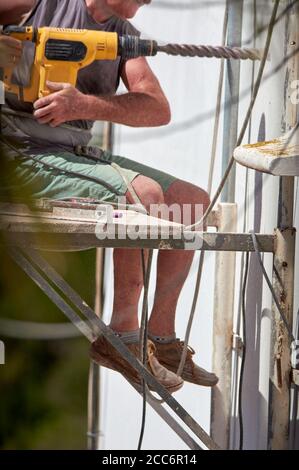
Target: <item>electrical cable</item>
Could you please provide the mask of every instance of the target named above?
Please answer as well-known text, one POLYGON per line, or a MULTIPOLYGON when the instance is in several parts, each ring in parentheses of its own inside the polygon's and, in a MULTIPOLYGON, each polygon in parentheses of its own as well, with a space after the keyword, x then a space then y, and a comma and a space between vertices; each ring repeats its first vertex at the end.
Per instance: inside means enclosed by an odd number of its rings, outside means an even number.
MULTIPOLYGON (((36 156, 28 155, 23 151, 21 151, 9 142, 1 135, 6 142, 6 145, 9 145, 11 149, 20 154, 24 158, 33 160, 47 167, 47 168, 56 170, 59 172, 82 179, 87 179, 105 187, 117 196, 123 196, 115 188, 104 180, 77 172, 68 170, 64 170, 55 165, 40 161, 36 156)), ((137 194, 132 184, 128 179, 125 173, 119 165, 113 162, 111 163, 97 156, 86 153, 80 155, 97 163, 100 162, 104 164, 111 165, 120 175, 124 181, 134 203, 132 204, 127 204, 126 208, 129 208, 138 212, 148 213, 137 194)), ((58 143, 54 145, 69 153, 73 150, 68 147, 58 143)), ((4 116, 2 116, 8 126, 15 130, 14 124, 4 116)), ((117 203, 118 210, 119 209, 123 208, 123 204, 117 203)), ((21 113, 21 115, 25 115, 25 117, 32 116, 26 113, 21 113)), ((20 112, 13 112, 17 116, 20 112)), ((107 204, 107 200, 102 202, 107 204)), ((109 202, 112 206, 114 204, 109 202)))
MULTIPOLYGON (((140 328, 140 346, 141 361, 145 367, 146 362, 145 360, 147 352, 146 346, 147 342, 147 335, 148 315, 148 311, 142 313, 142 328, 140 328)), ((142 415, 141 428, 138 443, 137 450, 141 450, 144 435, 146 418, 146 407, 147 403, 146 398, 146 383, 143 377, 142 379, 142 396, 143 400, 142 409, 142 415)), ((146 270, 145 253, 143 248, 140 252, 141 254, 141 262, 143 277, 143 282, 145 285, 146 279, 146 270)))
POLYGON ((294 343, 295 342, 295 338, 292 332, 292 330, 284 313, 281 307, 278 299, 275 293, 274 289, 270 280, 267 273, 262 260, 261 257, 261 253, 259 249, 257 238, 255 232, 251 230, 249 233, 251 234, 254 247, 257 258, 266 282, 271 292, 274 301, 281 318, 282 322, 283 322, 286 329, 289 337, 290 343, 294 343))
MULTIPOLYGON (((142 325, 140 329, 140 346, 141 361, 144 366, 147 364, 145 359, 147 354, 147 336, 148 314, 148 310, 144 311, 145 305, 145 297, 144 297, 142 317, 141 321, 142 325)), ((146 409, 147 403, 146 396, 147 392, 146 385, 144 378, 142 378, 142 396, 143 400, 142 407, 142 417, 140 433, 137 450, 141 450, 144 435, 146 419, 146 409)), ((145 253, 143 248, 140 253, 141 253, 141 261, 144 286, 146 281, 146 268, 145 253)))
MULTIPOLYGON (((255 83, 253 94, 250 104, 248 109, 238 138, 235 146, 240 146, 244 137, 252 112, 254 106, 256 101, 262 80, 267 59, 269 52, 278 9, 281 0, 275 0, 275 2, 269 24, 268 32, 263 56, 260 66, 257 79, 255 83)), ((223 177, 213 198, 203 217, 197 222, 185 228, 185 230, 192 230, 204 223, 214 207, 223 189, 228 178, 235 161, 233 156, 231 156, 227 167, 224 173, 223 177)))
POLYGON ((249 251, 246 254, 244 274, 242 292, 242 321, 243 337, 242 360, 241 365, 239 382, 238 401, 239 430, 239 450, 243 450, 243 437, 244 433, 243 426, 243 421, 242 398, 242 392, 244 375, 246 354, 246 294, 248 277, 249 265, 249 251))
POLYGON ((105 187, 112 192, 118 196, 122 196, 122 194, 118 191, 111 185, 105 181, 99 178, 93 176, 87 175, 82 174, 72 170, 63 169, 56 165, 47 163, 47 162, 41 160, 36 156, 32 154, 28 155, 24 152, 18 149, 12 144, 0 133, 0 139, 5 145, 25 159, 34 161, 36 163, 43 166, 49 170, 53 170, 71 177, 75 178, 84 179, 91 182, 98 184, 105 187))
MULTIPOLYGON (((143 248, 141 251, 141 261, 144 284, 144 291, 141 322, 140 329, 140 359, 143 365, 146 367, 147 359, 148 325, 148 298, 151 269, 153 257, 153 250, 149 250, 147 258, 147 264, 145 258, 145 252, 143 248)), ((144 434, 145 429, 147 396, 147 386, 146 381, 142 377, 142 394, 143 398, 142 417, 141 429, 138 444, 138 450, 141 450, 144 434)))
MULTIPOLYGON (((238 385, 238 400, 236 398, 235 383, 233 387, 235 402, 235 406, 238 406, 239 430, 240 439, 239 442, 239 448, 243 448, 243 416, 242 412, 243 386, 243 381, 245 365, 246 347, 246 327, 245 304, 245 294, 244 281, 248 279, 249 260, 246 254, 242 253, 241 262, 240 284, 239 299, 236 333, 240 339, 241 319, 242 316, 243 332, 242 336, 244 348, 242 351, 241 360, 240 374, 238 378, 238 353, 235 357, 235 371, 234 371, 238 385), (244 257, 245 259, 245 265, 244 262, 244 257)), ((248 193, 248 179, 249 171, 247 167, 246 169, 244 197, 244 209, 243 230, 244 234, 248 229, 248 202, 249 198, 248 193)), ((257 33, 257 0, 253 0, 253 28, 254 32, 253 37, 253 47, 256 47, 257 33)), ((252 64, 251 91, 251 96, 252 98, 254 84, 255 70, 255 61, 252 64)), ((252 117, 251 117, 248 130, 248 144, 251 144, 252 124, 252 117)), ((234 417, 236 414, 236 408, 234 408, 234 417)))
MULTIPOLYGON (((239 426, 240 431, 239 442, 239 450, 243 450, 244 438, 242 403, 242 389, 244 376, 246 353, 246 293, 248 276, 249 262, 249 252, 246 252, 246 258, 245 269, 242 293, 242 314, 243 336, 243 349, 239 383, 238 404, 239 426)), ((296 345, 296 340, 292 332, 292 330, 287 320, 278 300, 271 282, 264 266, 258 244, 257 238, 255 232, 251 230, 252 239, 256 255, 265 280, 271 292, 273 299, 285 328, 286 328, 291 346, 296 345)), ((298 310, 296 322, 296 337, 298 334, 299 312, 298 310)))

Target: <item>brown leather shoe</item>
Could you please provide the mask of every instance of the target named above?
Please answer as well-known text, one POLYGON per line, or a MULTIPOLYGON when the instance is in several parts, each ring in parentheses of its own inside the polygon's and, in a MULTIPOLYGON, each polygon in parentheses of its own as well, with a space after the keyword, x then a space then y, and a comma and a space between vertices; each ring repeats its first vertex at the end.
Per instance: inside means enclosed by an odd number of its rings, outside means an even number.
MULTIPOLYGON (((90 357, 98 364, 121 373, 129 380, 138 385, 141 385, 141 379, 137 371, 131 366, 127 362, 113 347, 105 338, 104 336, 100 336, 97 340, 92 343, 90 351, 90 357)), ((147 352, 147 368, 152 375, 167 389, 170 394, 180 389, 183 385, 183 379, 160 364, 155 354, 156 349, 154 343, 148 339, 147 352)), ((137 357, 139 358, 139 343, 133 343, 126 345, 131 352, 137 357)))
MULTIPOLYGON (((213 373, 208 372, 194 363, 192 357, 196 352, 188 345, 186 360, 182 375, 182 380, 195 384, 210 387, 215 386, 218 382, 218 377, 213 373)), ((178 339, 170 343, 164 343, 154 342, 156 349, 156 354, 159 361, 166 368, 176 373, 178 369, 184 345, 184 342, 178 339)))

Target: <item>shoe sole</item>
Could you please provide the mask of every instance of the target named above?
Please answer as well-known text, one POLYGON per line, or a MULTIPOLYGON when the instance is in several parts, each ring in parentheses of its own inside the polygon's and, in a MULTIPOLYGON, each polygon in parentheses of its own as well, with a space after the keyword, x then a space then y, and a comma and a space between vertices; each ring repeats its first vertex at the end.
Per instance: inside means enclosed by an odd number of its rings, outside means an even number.
MULTIPOLYGON (((219 378, 215 376, 215 379, 207 379, 197 380, 197 381, 191 377, 187 374, 183 372, 182 375, 182 379, 186 382, 206 387, 212 387, 216 386, 219 381, 219 378)), ((169 370, 175 373, 177 372, 177 368, 175 371, 175 368, 164 362, 163 363, 161 359, 159 359, 160 364, 162 365, 169 370)))
MULTIPOLYGON (((98 365, 108 368, 121 374, 122 375, 135 385, 139 387, 140 387, 141 383, 142 382, 138 382, 127 376, 122 372, 117 369, 118 368, 113 367, 113 363, 107 358, 106 358, 102 355, 100 355, 96 352, 92 350, 90 352, 90 358, 98 365)), ((183 387, 184 382, 183 379, 180 383, 174 386, 170 387, 166 387, 165 385, 161 384, 167 391, 171 394, 179 390, 183 387)), ((147 386, 153 391, 155 391, 150 386, 150 385, 147 386)))

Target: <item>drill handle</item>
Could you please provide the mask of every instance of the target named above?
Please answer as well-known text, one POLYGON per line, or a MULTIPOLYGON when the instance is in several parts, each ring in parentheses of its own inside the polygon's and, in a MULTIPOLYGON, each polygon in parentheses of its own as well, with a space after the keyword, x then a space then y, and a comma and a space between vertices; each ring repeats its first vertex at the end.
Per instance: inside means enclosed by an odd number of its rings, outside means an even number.
POLYGON ((47 81, 59 82, 64 83, 69 83, 73 86, 76 85, 78 69, 77 65, 70 63, 68 67, 65 67, 65 63, 57 63, 51 64, 47 63, 39 66, 39 86, 38 97, 40 98, 48 95, 52 92, 47 88, 47 81))

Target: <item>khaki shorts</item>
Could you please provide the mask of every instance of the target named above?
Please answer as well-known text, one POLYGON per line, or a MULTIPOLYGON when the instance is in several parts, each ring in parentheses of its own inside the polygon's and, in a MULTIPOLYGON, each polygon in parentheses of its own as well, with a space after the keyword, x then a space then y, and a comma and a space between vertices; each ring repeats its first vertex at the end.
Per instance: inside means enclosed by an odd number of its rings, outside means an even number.
MULTIPOLYGON (((1 187, 7 189, 17 198, 26 197, 60 199, 74 197, 92 198, 107 202, 116 202, 118 196, 124 196, 128 188, 128 183, 132 182, 136 176, 141 175, 147 176, 157 182, 165 193, 176 178, 168 174, 126 158, 114 155, 109 152, 102 152, 100 163, 68 151, 54 148, 42 154, 31 150, 26 152, 40 161, 57 167, 62 171, 50 169, 35 161, 24 159, 4 146, 4 153, 8 156, 8 160, 11 171, 3 177, 1 187), (83 177, 73 176, 66 173, 68 171, 79 173, 83 177), (87 179, 88 177, 95 178, 105 183, 95 182, 87 179), (120 167, 121 171, 110 164, 116 164, 120 167)), ((21 145, 19 150, 24 150, 21 145)))

